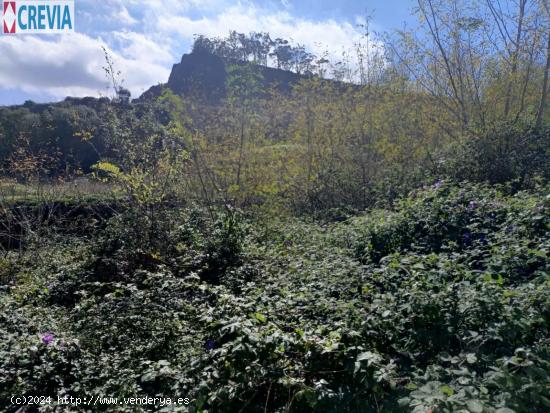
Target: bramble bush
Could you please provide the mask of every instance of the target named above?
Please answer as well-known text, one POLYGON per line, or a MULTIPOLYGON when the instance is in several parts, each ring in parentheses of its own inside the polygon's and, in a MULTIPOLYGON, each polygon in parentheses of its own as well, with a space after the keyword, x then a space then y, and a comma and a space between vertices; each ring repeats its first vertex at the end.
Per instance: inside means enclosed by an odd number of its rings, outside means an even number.
POLYGON ((535 128, 533 124, 528 122, 504 122, 497 123, 487 130, 473 132, 465 139, 459 140, 446 149, 438 172, 455 180, 463 180, 496 184, 509 184, 512 188, 519 189, 536 186, 537 180, 543 179, 548 180, 549 176, 550 151, 547 144, 550 134, 550 127, 535 128))
MULTIPOLYGON (((56 395, 123 397, 138 396, 190 397, 190 406, 166 406, 158 411, 221 412, 402 412, 547 412, 550 408, 550 260, 550 193, 547 186, 515 193, 504 186, 438 181, 397 202, 392 210, 377 210, 336 222, 245 214, 227 208, 209 211, 191 207, 159 209, 154 237, 142 236, 149 228, 136 222, 131 210, 116 214, 103 228, 85 238, 65 234, 16 260, 9 252, 0 262, 0 406, 3 411, 17 411, 9 402, 10 395, 56 395)), ((138 411, 135 406, 118 406, 120 411, 138 411)), ((64 411, 53 404, 42 411, 64 411)))

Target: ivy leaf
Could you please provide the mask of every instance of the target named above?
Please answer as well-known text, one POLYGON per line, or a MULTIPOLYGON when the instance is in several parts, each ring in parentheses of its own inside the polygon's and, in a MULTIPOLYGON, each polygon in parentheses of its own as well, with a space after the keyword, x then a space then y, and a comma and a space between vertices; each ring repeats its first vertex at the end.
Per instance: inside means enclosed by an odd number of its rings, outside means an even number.
POLYGON ((442 385, 444 386, 441 386, 440 390, 448 396, 450 397, 451 396, 454 394, 454 390, 452 388, 447 385, 442 385))
POLYGON ((266 323, 267 321, 267 317, 260 313, 257 312, 253 314, 254 319, 255 318, 262 323, 266 323))
POLYGON ((470 364, 475 364, 477 362, 477 358, 475 354, 471 353, 468 353, 466 357, 466 361, 470 364))
POLYGON ((473 399, 475 400, 468 400, 466 403, 466 405, 469 411, 473 413, 483 413, 483 406, 480 401, 473 399))

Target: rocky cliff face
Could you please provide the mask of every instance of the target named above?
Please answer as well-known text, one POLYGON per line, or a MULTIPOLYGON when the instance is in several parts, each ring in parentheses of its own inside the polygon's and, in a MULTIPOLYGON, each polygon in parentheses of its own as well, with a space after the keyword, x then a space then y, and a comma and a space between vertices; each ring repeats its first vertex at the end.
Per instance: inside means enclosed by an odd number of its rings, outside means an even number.
MULTIPOLYGON (((244 64, 240 62, 227 63, 218 56, 205 52, 195 52, 183 56, 180 63, 174 65, 167 83, 163 85, 154 86, 143 94, 140 99, 152 98, 159 95, 163 86, 170 88, 175 93, 182 96, 189 96, 200 99, 212 104, 217 103, 226 96, 226 87, 227 73, 226 68, 228 64, 244 64)), ((293 85, 305 77, 288 71, 262 66, 257 66, 262 79, 261 89, 266 90, 273 87, 286 92, 290 91, 293 85)))
POLYGON ((179 95, 199 97, 211 103, 218 101, 225 96, 225 83, 227 74, 224 62, 217 56, 207 53, 193 53, 183 56, 180 63, 173 66, 167 85, 173 92, 179 95))

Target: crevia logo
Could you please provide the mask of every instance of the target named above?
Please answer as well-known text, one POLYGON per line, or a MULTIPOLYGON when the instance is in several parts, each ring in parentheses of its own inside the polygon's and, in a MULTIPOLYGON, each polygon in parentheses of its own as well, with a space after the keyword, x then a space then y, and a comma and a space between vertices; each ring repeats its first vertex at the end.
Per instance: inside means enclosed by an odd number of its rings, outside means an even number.
POLYGON ((60 33, 68 33, 74 31, 74 0, 18 0, 14 1, 3 1, 3 14, 2 25, 4 34, 37 34, 60 33))

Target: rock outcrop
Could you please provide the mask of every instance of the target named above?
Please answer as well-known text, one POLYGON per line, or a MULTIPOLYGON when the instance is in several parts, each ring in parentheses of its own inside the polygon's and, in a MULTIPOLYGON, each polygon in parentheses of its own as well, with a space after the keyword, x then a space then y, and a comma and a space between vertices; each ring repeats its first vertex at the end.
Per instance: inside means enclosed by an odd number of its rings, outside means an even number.
MULTIPOLYGON (((163 87, 167 87, 176 94, 200 99, 211 104, 216 104, 226 96, 227 65, 244 65, 244 62, 227 62, 217 56, 207 52, 194 52, 183 55, 181 62, 174 65, 167 83, 163 85, 154 86, 142 94, 139 100, 151 98, 159 95, 163 87)), ((257 67, 261 81, 260 90, 267 90, 271 87, 288 93, 298 81, 306 77, 292 72, 258 65, 257 67)))

